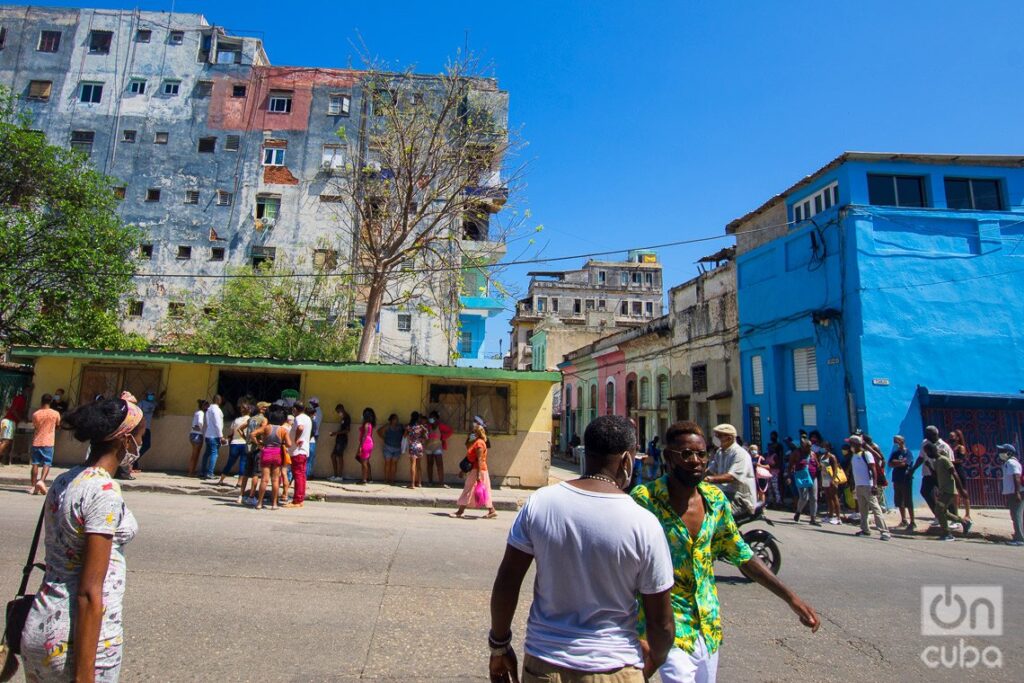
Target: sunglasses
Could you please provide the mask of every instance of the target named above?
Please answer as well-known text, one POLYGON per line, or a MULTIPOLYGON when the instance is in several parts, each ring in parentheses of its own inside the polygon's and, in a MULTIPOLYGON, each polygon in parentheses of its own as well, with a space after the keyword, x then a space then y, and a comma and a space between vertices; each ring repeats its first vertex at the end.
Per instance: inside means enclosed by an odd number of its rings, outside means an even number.
POLYGON ((709 455, 707 450, 693 450, 687 449, 681 450, 669 449, 665 449, 662 451, 666 454, 673 454, 678 456, 683 462, 693 459, 701 461, 705 461, 708 459, 709 455))

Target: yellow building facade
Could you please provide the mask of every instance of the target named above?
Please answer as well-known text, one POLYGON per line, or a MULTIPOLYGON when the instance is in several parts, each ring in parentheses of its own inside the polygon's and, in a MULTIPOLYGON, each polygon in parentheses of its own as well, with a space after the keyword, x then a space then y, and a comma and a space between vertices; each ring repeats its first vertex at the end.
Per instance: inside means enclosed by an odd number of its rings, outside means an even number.
MULTIPOLYGON (((304 400, 318 397, 323 416, 314 475, 326 478, 331 472, 330 454, 335 440, 328 435, 338 427, 334 406, 342 403, 352 418, 352 428, 345 456, 345 478, 357 477, 359 468, 355 460, 356 434, 364 407, 374 409, 379 427, 394 412, 404 425, 412 412, 436 410, 454 430, 445 458, 448 475, 457 473, 457 464, 464 456, 463 444, 475 414, 487 420, 492 445, 487 462, 493 479, 499 484, 537 488, 548 483, 552 418, 552 389, 559 380, 559 373, 451 367, 300 362, 147 352, 119 352, 27 347, 12 348, 11 359, 34 366, 32 410, 42 394, 64 388, 70 407, 92 400, 98 393, 111 398, 128 389, 140 399, 151 390, 161 399, 152 423, 152 445, 141 463, 146 470, 185 471, 191 450, 188 436, 198 400, 221 394, 225 400, 225 425, 229 424, 244 396, 273 402, 285 391, 297 392, 304 400)), ((76 442, 68 432, 60 432, 55 447, 55 465, 68 466, 83 461, 87 445, 76 442)), ((378 479, 383 470, 382 441, 376 435, 371 470, 378 479)), ((27 450, 31 436, 16 443, 16 451, 27 450)), ((405 461, 399 468, 399 477, 409 474, 405 461)), ((226 463, 227 447, 223 447, 218 463, 226 463)))

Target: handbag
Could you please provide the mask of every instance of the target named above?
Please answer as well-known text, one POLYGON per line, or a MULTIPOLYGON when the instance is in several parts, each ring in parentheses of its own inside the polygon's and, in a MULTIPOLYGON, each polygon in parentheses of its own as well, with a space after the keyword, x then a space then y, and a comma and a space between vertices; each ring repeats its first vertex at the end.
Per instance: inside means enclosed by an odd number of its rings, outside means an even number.
POLYGON ((771 470, 767 467, 763 465, 758 465, 755 469, 756 477, 757 479, 766 480, 771 479, 772 475, 771 470))
POLYGON ((482 480, 478 480, 473 490, 473 496, 476 507, 487 507, 489 503, 487 494, 487 490, 482 480))
POLYGON ((473 464, 467 456, 459 464, 459 468, 461 472, 465 473, 469 473, 473 468, 473 464))
POLYGON ((844 470, 840 467, 836 466, 832 466, 831 469, 833 481, 835 486, 843 486, 848 482, 848 478, 844 470))
POLYGON ((5 628, 0 645, 0 681, 9 681, 17 671, 19 664, 16 656, 21 654, 21 639, 23 629, 35 598, 35 594, 25 594, 32 569, 37 567, 45 572, 45 565, 34 563, 44 520, 45 502, 39 516, 31 544, 26 564, 23 570, 22 579, 16 597, 7 603, 5 628))
POLYGON ((804 468, 805 469, 796 470, 793 475, 794 483, 798 489, 809 489, 814 487, 814 481, 808 469, 804 468))

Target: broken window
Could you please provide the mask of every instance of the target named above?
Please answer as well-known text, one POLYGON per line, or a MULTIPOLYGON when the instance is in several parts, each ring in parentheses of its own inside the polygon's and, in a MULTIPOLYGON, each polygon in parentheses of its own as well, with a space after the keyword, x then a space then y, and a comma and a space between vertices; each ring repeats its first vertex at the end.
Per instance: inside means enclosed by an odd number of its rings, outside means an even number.
POLYGON ((585 311, 591 311, 595 310, 595 299, 586 299, 585 304, 585 311))
POLYGON ((143 260, 151 260, 153 256, 153 250, 154 248, 152 244, 140 244, 139 258, 143 260))
POLYGON ((162 92, 164 96, 178 96, 180 89, 181 81, 176 79, 168 79, 163 82, 162 92))
POLYGON ((174 45, 183 45, 184 32, 180 30, 173 30, 169 32, 168 39, 169 44, 174 45))
POLYGON ((80 131, 72 131, 71 135, 70 148, 88 155, 91 154, 95 133, 92 131, 80 131))
POLYGON ((217 190, 217 200, 216 202, 218 206, 231 206, 233 199, 233 194, 229 192, 221 190, 217 190))
POLYGON ((199 200, 200 194, 198 190, 186 190, 185 195, 184 204, 198 204, 199 200))
POLYGON ((391 90, 385 89, 378 89, 373 91, 372 102, 374 115, 380 117, 386 115, 388 109, 394 107, 397 103, 397 93, 391 90))
POLYGON ((263 166, 283 166, 284 164, 286 150, 283 148, 266 148, 264 151, 263 166))
POLYGON ((269 98, 268 107, 268 112, 273 113, 290 113, 292 106, 292 93, 289 91, 272 91, 269 98))
POLYGON ((49 31, 45 30, 41 31, 37 51, 43 52, 54 53, 59 50, 61 35, 61 31, 49 31))
POLYGON ((579 314, 582 312, 581 309, 582 302, 581 299, 573 299, 573 314, 579 314))
POLYGON ((113 189, 113 193, 116 199, 120 200, 124 200, 126 196, 126 186, 118 186, 111 188, 113 189))
POLYGON ((80 101, 84 103, 100 103, 102 98, 103 84, 95 82, 82 82, 80 90, 80 101))
POLYGON ((695 393, 702 393, 707 392, 708 388, 707 364, 696 364, 691 366, 692 390, 695 393))
POLYGON ((89 54, 108 54, 110 50, 113 33, 109 31, 92 30, 89 35, 89 54))
POLYGON ((244 98, 246 96, 247 86, 243 84, 234 84, 232 90, 232 97, 240 98, 244 98))
POLYGON ((159 131, 155 132, 154 139, 154 144, 167 144, 169 137, 169 133, 165 131, 159 131))
POLYGON ((225 247, 211 247, 210 261, 224 261, 225 257, 225 247))
POLYGON ((141 78, 132 78, 129 82, 127 90, 128 94, 136 94, 140 95, 145 94, 146 86, 146 80, 141 78))
POLYGON ((322 168, 325 170, 335 171, 344 167, 345 161, 345 150, 343 145, 337 144, 324 144, 322 151, 322 168))
POLYGON ((199 98, 208 98, 212 94, 213 82, 208 80, 201 80, 196 83, 194 90, 194 97, 199 98))
POLYGON ((125 129, 122 132, 122 136, 121 140, 125 143, 135 143, 137 138, 137 130, 125 129))
POLYGON ((250 260, 253 268, 259 268, 262 264, 272 265, 276 256, 276 247, 253 246, 250 260))
POLYGON ((161 189, 157 188, 147 188, 146 201, 149 202, 159 202, 161 197, 161 189))
POLYGON ((225 140, 224 149, 226 151, 238 151, 240 146, 240 135, 227 135, 225 140))
POLYGON ((152 33, 151 29, 139 29, 136 31, 135 38, 136 42, 143 43, 148 43, 151 41, 152 33))
POLYGON ((315 249, 313 256, 313 266, 319 269, 331 271, 337 268, 338 260, 338 251, 331 249, 315 249))
POLYGON ((168 316, 172 318, 181 318, 184 316, 185 308, 185 304, 182 302, 168 302, 168 316))
POLYGON ((143 315, 144 305, 143 301, 139 300, 129 302, 128 313, 128 317, 140 317, 143 315))
POLYGON ((50 99, 52 88, 52 81, 35 80, 30 81, 27 98, 31 99, 45 101, 50 99))
POLYGON ((216 143, 217 139, 214 135, 210 137, 203 137, 198 140, 198 153, 214 153, 216 148, 216 143))
POLYGON ((620 309, 619 313, 623 316, 627 316, 629 312, 629 305, 628 301, 623 300, 620 305, 620 309))
POLYGON ((8 28, 0 26, 0 49, 4 49, 6 47, 7 29, 8 28))
POLYGON ((351 99, 349 95, 345 94, 332 94, 329 96, 328 111, 328 115, 339 115, 348 116, 350 112, 351 99))
POLYGON ((632 301, 632 316, 638 316, 642 315, 642 302, 638 301, 632 301))
POLYGON ((481 208, 476 208, 466 211, 463 215, 463 239, 474 241, 484 241, 488 239, 489 231, 489 213, 485 210, 481 208))
POLYGON ((191 259, 192 251, 192 247, 184 245, 179 245, 177 249, 177 253, 176 258, 180 260, 186 260, 191 259))
POLYGON ((256 211, 255 218, 267 221, 273 221, 278 217, 280 206, 280 195, 257 195, 256 211))
POLYGON ((215 63, 220 64, 241 64, 243 41, 229 40, 222 37, 218 39, 215 63))

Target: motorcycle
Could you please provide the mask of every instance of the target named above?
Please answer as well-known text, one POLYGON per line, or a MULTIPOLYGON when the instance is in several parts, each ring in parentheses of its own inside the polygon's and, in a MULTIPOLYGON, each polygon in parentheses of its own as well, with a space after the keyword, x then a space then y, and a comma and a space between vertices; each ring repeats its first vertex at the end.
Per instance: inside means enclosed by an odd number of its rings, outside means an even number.
MULTIPOLYGON (((766 529, 758 528, 742 532, 741 536, 755 554, 770 570, 773 574, 778 575, 782 561, 781 552, 779 546, 781 542, 771 533, 766 529)), ((764 515, 765 506, 761 503, 754 513, 742 516, 736 519, 737 528, 756 522, 765 522, 770 526, 774 526, 773 522, 764 515)))

